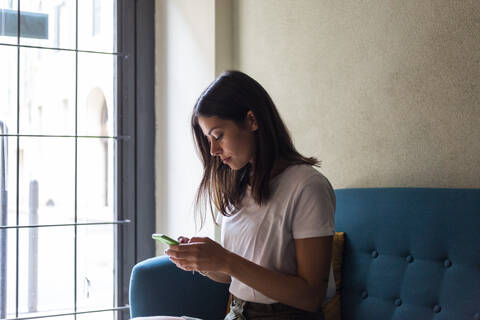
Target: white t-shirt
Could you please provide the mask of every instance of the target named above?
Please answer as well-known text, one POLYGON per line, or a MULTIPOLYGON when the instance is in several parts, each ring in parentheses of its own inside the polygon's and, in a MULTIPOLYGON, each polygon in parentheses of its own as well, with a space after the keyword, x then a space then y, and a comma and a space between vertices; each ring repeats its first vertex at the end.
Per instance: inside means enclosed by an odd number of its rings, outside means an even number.
MULTIPOLYGON (((259 206, 252 199, 250 185, 241 203, 241 209, 231 217, 221 216, 221 241, 224 248, 265 268, 286 274, 297 275, 296 253, 294 239, 328 236, 334 235, 334 216, 336 201, 333 189, 326 177, 309 165, 294 165, 288 167, 270 181, 271 196, 267 204, 259 206)), ((278 302, 262 294, 232 277, 229 291, 237 297, 247 301, 270 304, 278 302)), ((330 272, 327 293, 327 299, 335 295, 335 283, 331 267, 330 272)))

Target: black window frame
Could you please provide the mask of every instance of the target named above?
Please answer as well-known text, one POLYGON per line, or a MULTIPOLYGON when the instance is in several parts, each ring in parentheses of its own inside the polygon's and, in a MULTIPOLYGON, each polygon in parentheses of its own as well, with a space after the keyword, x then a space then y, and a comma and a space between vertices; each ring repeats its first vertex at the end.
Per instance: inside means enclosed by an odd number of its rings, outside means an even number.
MULTIPOLYGON (((129 288, 131 271, 136 263, 155 255, 155 245, 150 236, 155 230, 155 190, 154 149, 155 133, 154 74, 155 49, 154 22, 155 0, 117 0, 116 9, 117 67, 116 72, 117 90, 115 98, 116 116, 117 157, 116 162, 116 189, 115 202, 118 224, 116 230, 116 239, 115 258, 117 267, 115 295, 116 299, 112 309, 79 312, 65 313, 51 316, 73 315, 89 313, 116 310, 118 319, 129 319, 129 288)), ((42 318, 42 316, 36 316, 19 319, 29 319, 42 318)), ((20 25, 20 9, 18 9, 17 20, 20 25)), ((2 136, 20 136, 17 134, 2 134, 2 136)), ((77 29, 78 27, 78 0, 77 5, 77 29)), ((22 47, 20 44, 10 46, 22 47)))
MULTIPOLYGON (((154 153, 155 131, 154 78, 154 61, 155 47, 154 24, 155 0, 118 0, 118 17, 122 20, 118 25, 117 48, 126 55, 119 61, 118 70, 118 81, 117 125, 118 135, 131 137, 126 140, 121 140, 118 146, 117 170, 118 220, 127 220, 133 222, 118 229, 119 256, 117 260, 119 268, 117 283, 118 287, 118 306, 129 305, 129 287, 131 271, 136 263, 151 257, 155 256, 155 245, 151 238, 151 234, 155 231, 155 187, 154 153)), ((119 312, 119 320, 130 319, 130 312, 119 312)))

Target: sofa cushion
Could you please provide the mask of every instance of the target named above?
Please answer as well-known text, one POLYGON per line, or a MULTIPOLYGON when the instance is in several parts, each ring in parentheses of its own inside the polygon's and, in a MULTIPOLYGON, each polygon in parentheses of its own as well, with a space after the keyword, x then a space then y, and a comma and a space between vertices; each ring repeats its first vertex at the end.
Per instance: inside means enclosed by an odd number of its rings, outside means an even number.
POLYGON ((333 297, 322 307, 323 309, 325 320, 340 320, 341 318, 341 295, 337 293, 337 294, 333 297))
POLYGON ((359 320, 370 319, 468 319, 474 319, 480 312, 480 234, 480 189, 475 189, 380 188, 382 189, 350 189, 336 190, 337 208, 335 215, 336 229, 347 234, 344 251, 342 295, 342 318, 359 320))
POLYGON ((168 256, 164 255, 139 262, 132 270, 129 295, 131 318, 163 315, 170 316, 186 315, 203 319, 219 319, 224 317, 228 294, 228 285, 216 282, 199 274, 181 270, 169 260, 168 256))
POLYGON ((333 241, 332 260, 332 264, 333 270, 336 286, 336 291, 339 295, 341 291, 342 281, 342 266, 344 249, 345 237, 345 232, 336 232, 333 241))

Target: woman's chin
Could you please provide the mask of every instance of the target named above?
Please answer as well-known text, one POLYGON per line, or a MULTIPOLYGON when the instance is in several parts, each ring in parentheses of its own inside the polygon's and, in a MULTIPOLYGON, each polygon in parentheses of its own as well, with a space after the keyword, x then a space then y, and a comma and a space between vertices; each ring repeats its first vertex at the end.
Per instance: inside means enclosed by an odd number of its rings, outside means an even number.
POLYGON ((236 165, 232 163, 229 163, 227 164, 232 170, 236 171, 244 169, 248 164, 249 166, 249 162, 239 165, 236 165))
POLYGON ((235 170, 233 171, 237 171, 243 168, 244 167, 240 167, 232 163, 227 163, 226 165, 230 167, 230 169, 235 170))
POLYGON ((249 162, 243 163, 233 162, 231 158, 229 161, 225 162, 223 162, 224 165, 229 167, 232 170, 236 171, 244 169, 247 165, 252 164, 249 162))

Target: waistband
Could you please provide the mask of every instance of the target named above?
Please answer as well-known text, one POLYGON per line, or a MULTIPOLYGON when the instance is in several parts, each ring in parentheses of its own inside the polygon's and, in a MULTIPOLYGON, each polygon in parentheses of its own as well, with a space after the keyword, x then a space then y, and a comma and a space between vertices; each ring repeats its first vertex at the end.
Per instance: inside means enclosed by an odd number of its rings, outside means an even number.
POLYGON ((304 311, 288 305, 280 303, 267 304, 261 303, 252 302, 243 300, 237 297, 232 294, 232 306, 242 306, 244 310, 251 310, 263 312, 274 312, 297 311, 304 311))

